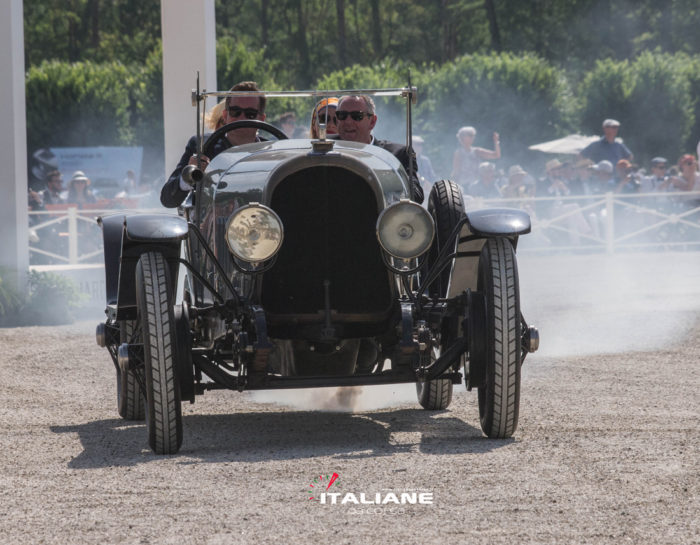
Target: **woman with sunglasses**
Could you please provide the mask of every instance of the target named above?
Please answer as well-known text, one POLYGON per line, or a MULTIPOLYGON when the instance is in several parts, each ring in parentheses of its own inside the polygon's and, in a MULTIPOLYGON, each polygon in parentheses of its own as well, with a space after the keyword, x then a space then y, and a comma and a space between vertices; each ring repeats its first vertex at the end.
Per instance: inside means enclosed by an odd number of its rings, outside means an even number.
POLYGON ((310 135, 312 139, 316 139, 320 137, 320 130, 319 123, 326 123, 326 135, 332 135, 337 134, 337 121, 336 112, 338 103, 338 99, 334 97, 330 97, 322 100, 317 103, 312 112, 310 131, 310 135))

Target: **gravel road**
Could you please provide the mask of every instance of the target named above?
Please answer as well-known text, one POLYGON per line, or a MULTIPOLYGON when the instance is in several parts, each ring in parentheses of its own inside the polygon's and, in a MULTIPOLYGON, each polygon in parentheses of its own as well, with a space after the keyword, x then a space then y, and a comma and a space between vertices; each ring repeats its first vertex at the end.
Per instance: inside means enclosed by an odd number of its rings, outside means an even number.
POLYGON ((234 544, 241 543, 409 543, 567 543, 700 543, 700 432, 699 409, 700 371, 700 255, 682 253, 607 257, 520 257, 523 309, 528 320, 541 328, 541 351, 528 357, 523 369, 520 427, 511 441, 488 440, 480 433, 475 393, 458 390, 448 411, 419 411, 412 386, 369 388, 339 396, 328 390, 276 393, 212 392, 198 398, 196 404, 184 406, 184 446, 177 456, 157 457, 147 449, 144 425, 119 420, 116 410, 115 374, 107 352, 94 343, 94 327, 101 317, 67 326, 0 329, 0 486, 0 543, 153 543, 234 544), (376 501, 376 493, 385 504, 325 504, 309 499, 315 477, 324 484, 334 473, 339 476, 333 487, 339 498, 376 501), (405 501, 421 493, 425 503, 395 503, 403 492, 405 501))

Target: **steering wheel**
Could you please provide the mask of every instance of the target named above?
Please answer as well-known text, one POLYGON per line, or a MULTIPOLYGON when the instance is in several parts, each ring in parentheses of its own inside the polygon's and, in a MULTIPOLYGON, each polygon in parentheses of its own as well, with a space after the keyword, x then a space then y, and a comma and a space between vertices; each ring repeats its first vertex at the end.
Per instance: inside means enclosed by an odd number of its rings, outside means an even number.
POLYGON ((227 124, 218 129, 209 136, 203 146, 203 154, 211 159, 214 145, 226 135, 226 133, 236 130, 246 128, 254 128, 266 131, 274 136, 279 140, 289 139, 283 131, 272 125, 266 122, 257 120, 242 120, 227 124))

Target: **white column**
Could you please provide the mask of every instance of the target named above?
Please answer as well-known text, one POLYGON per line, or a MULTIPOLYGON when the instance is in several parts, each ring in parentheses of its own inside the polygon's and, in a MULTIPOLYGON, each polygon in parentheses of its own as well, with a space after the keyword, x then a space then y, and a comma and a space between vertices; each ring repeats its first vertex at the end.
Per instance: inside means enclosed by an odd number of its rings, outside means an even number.
POLYGON ((28 190, 27 169, 25 87, 23 20, 23 0, 1 0, 0 5, 0 74, 4 74, 0 81, 0 186, 2 190, 0 201, 0 267, 10 270, 20 290, 25 289, 25 281, 28 268, 28 190))
MULTIPOLYGON (((165 176, 169 176, 182 155, 188 138, 196 133, 196 109, 191 106, 191 90, 196 87, 196 72, 200 73, 200 88, 212 91, 217 90, 216 69, 215 0, 161 0, 161 11, 163 54, 163 87, 165 166, 165 176)), ((213 106, 214 101, 207 101, 208 107, 213 106)))

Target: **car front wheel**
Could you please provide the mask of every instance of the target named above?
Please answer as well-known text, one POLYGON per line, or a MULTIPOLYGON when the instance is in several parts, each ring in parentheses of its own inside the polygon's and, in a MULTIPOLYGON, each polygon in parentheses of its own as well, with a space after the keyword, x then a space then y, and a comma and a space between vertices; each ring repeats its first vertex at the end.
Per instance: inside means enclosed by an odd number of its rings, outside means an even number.
POLYGON ((482 250, 479 266, 478 289, 485 298, 485 323, 486 342, 483 365, 485 365, 485 382, 478 390, 478 397, 481 427, 485 434, 491 438, 509 438, 515 431, 518 425, 521 370, 521 324, 517 265, 514 250, 509 240, 504 238, 488 239, 482 250))
POLYGON ((160 252, 147 252, 141 255, 136 268, 136 295, 138 319, 142 331, 146 392, 146 420, 150 448, 157 454, 174 454, 179 450, 182 440, 181 400, 176 366, 173 309, 170 298, 171 290, 170 272, 166 261, 160 252))

